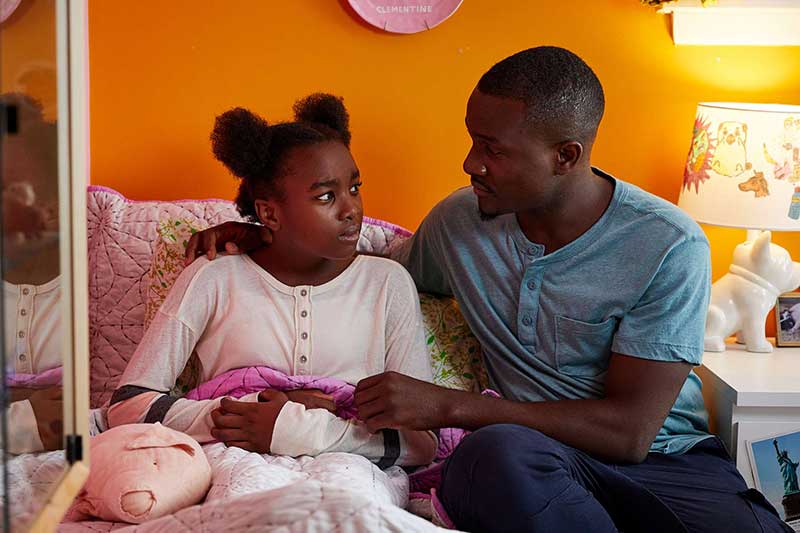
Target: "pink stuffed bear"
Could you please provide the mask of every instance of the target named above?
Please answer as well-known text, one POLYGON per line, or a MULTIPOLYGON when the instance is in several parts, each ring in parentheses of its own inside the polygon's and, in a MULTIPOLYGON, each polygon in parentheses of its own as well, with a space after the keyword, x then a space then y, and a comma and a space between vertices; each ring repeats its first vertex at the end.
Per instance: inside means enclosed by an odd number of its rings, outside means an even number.
POLYGON ((68 520, 75 521, 94 516, 104 520, 140 523, 167 515, 199 502, 204 498, 211 485, 211 468, 201 447, 195 440, 185 434, 155 423, 122 425, 102 433, 91 439, 90 476, 69 513, 68 520))

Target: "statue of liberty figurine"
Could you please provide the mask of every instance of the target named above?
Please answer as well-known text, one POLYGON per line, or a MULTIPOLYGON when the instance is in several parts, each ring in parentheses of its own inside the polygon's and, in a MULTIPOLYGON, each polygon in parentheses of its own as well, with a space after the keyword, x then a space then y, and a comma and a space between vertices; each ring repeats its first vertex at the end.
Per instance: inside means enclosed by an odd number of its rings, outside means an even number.
POLYGON ((780 466, 782 477, 783 475, 785 495, 788 495, 800 492, 800 488, 798 485, 798 479, 797 470, 800 463, 794 462, 789 458, 787 449, 782 451, 778 448, 778 442, 775 438, 773 442, 777 455, 777 459, 780 466))

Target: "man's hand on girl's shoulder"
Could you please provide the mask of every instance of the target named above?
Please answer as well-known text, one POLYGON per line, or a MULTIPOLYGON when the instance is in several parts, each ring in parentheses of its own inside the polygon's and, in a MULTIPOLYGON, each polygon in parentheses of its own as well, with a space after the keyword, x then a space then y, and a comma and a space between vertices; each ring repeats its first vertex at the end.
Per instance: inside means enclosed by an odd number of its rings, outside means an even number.
POLYGON ((191 264, 197 257, 205 255, 212 261, 218 253, 224 251, 230 254, 246 253, 272 242, 272 232, 264 226, 249 223, 229 221, 219 225, 209 228, 194 234, 190 239, 185 250, 185 265, 191 264))

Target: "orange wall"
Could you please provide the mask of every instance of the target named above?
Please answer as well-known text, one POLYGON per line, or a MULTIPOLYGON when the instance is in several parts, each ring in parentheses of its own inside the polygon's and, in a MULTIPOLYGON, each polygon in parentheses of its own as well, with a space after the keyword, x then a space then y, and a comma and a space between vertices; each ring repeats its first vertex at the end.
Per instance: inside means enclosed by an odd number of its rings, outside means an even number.
MULTIPOLYGON (((593 157, 596 165, 665 198, 676 202, 698 100, 762 101, 800 104, 800 47, 675 47, 670 37, 667 18, 634 0, 598 0, 568 3, 558 0, 466 0, 454 16, 432 31, 407 36, 386 34, 360 22, 344 0, 236 1, 227 2, 206 0, 114 2, 90 0, 92 181, 118 189, 133 198, 233 197, 235 182, 210 155, 208 137, 215 115, 236 104, 249 107, 270 119, 287 119, 294 99, 315 90, 343 94, 351 113, 354 155, 365 178, 364 193, 367 213, 414 229, 436 201, 467 181, 460 164, 469 144, 463 123, 466 99, 480 75, 496 61, 523 48, 544 44, 562 45, 578 53, 595 69, 606 89, 607 109, 593 157)), ((744 239, 745 231, 710 228, 715 279, 726 271, 734 245, 744 239)), ((784 233, 774 239, 800 260, 800 237, 784 233)))

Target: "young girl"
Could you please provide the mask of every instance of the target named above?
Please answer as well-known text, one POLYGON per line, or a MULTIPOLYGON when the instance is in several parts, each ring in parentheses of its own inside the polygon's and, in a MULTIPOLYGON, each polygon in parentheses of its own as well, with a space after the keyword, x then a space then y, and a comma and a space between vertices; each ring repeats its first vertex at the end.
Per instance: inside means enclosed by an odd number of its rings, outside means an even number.
POLYGON ((3 242, 2 289, 6 377, 5 386, 9 392, 10 403, 6 411, 9 430, 6 451, 16 454, 63 449, 61 382, 63 353, 60 299, 57 156, 57 126, 45 120, 41 103, 20 92, 0 95, 0 110, 9 126, 0 138, 3 154, 0 169, 2 180, 2 217, 0 237, 3 242))
POLYGON ((236 202, 241 215, 272 230, 272 243, 249 254, 225 256, 212 261, 202 257, 183 270, 129 363, 112 398, 108 416, 110 425, 154 421, 187 433, 202 443, 217 439, 249 450, 294 456, 336 451, 358 453, 380 464, 420 465, 429 463, 435 455, 436 437, 429 431, 384 430, 372 435, 361 421, 339 419, 307 393, 293 395, 269 390, 244 396, 239 401, 174 399, 167 394, 194 351, 200 359, 204 381, 236 368, 264 365, 289 375, 324 375, 354 384, 365 377, 391 370, 430 382, 431 376, 415 285, 401 265, 385 259, 355 254, 362 222, 361 177, 349 150, 348 115, 340 98, 317 93, 295 103, 295 121, 271 125, 246 109, 236 108, 218 117, 211 137, 214 154, 241 182, 236 202))

